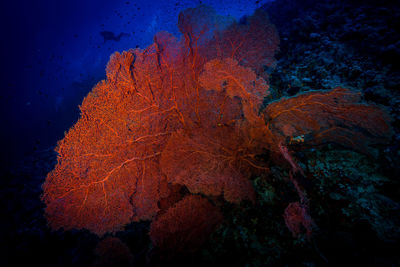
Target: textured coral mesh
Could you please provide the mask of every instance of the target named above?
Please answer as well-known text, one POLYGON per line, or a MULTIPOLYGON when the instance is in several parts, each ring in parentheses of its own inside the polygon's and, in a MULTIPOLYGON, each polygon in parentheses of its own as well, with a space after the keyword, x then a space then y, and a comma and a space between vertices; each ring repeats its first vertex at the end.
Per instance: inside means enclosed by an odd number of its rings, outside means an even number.
POLYGON ((46 216, 52 229, 86 228, 99 235, 120 230, 131 221, 152 219, 159 211, 158 201, 169 196, 169 183, 182 183, 192 191, 211 195, 222 194, 229 201, 237 202, 243 199, 254 199, 254 193, 248 178, 252 169, 264 169, 253 157, 258 152, 257 143, 265 135, 259 126, 253 127, 254 121, 263 122, 257 109, 268 88, 266 81, 257 76, 264 65, 274 61, 273 56, 279 41, 274 29, 267 21, 264 13, 258 12, 245 23, 239 24, 229 19, 218 16, 205 6, 194 9, 189 9, 180 14, 178 26, 184 36, 179 40, 167 32, 161 32, 156 35, 152 45, 143 50, 137 49, 112 55, 107 66, 107 79, 98 83, 84 100, 81 106, 81 117, 58 144, 56 150, 59 154, 57 166, 48 176, 43 186, 44 192, 42 198, 46 205, 46 216), (186 156, 188 147, 197 151, 191 157, 196 160, 196 166, 176 156, 186 156), (197 177, 192 176, 184 177, 179 168, 192 168, 197 177), (216 62, 222 63, 217 75, 211 75, 216 62), (228 81, 228 86, 222 89, 218 86, 228 81), (173 156, 174 146, 180 151, 173 156), (258 141, 251 141, 256 136, 258 141))
POLYGON ((159 170, 158 160, 161 151, 172 128, 177 128, 173 125, 174 111, 165 99, 166 90, 155 91, 150 88, 156 84, 161 88, 167 87, 160 74, 148 51, 115 53, 111 58, 107 68, 107 80, 99 83, 85 99, 81 107, 81 118, 59 143, 57 149, 59 154, 57 166, 49 175, 43 187, 44 191, 43 198, 47 204, 46 213, 51 226, 55 228, 86 228, 100 235, 108 231, 117 231, 132 220, 152 218, 158 210, 157 203, 159 198, 167 195, 167 185, 165 177, 159 170), (134 58, 136 58, 134 70, 129 70, 134 58))
POLYGON ((302 94, 295 97, 281 99, 268 105, 264 112, 269 129, 273 132, 275 136, 279 136, 292 138, 297 136, 304 135, 313 144, 318 144, 332 142, 346 146, 362 152, 369 153, 369 145, 388 142, 392 134, 390 123, 390 119, 386 111, 377 106, 361 103, 361 96, 359 92, 355 92, 348 89, 338 87, 329 91, 315 91, 302 94))
POLYGON ((196 250, 208 237, 222 221, 222 216, 219 210, 206 199, 197 195, 189 195, 167 210, 167 212, 157 217, 152 223, 150 229, 150 236, 154 245, 164 250, 171 250, 177 252, 196 250))
MULTIPOLYGON (((222 195, 228 202, 239 202, 246 199, 254 201, 254 191, 249 180, 251 175, 269 170, 264 162, 257 157, 267 150, 280 151, 287 141, 302 135, 309 137, 314 144, 334 142, 365 151, 371 143, 387 141, 391 134, 388 115, 378 107, 360 103, 360 94, 341 88, 323 92, 310 92, 271 103, 264 111, 260 112, 261 104, 269 89, 264 68, 274 64, 273 56, 280 42, 274 27, 269 24, 265 12, 259 11, 240 23, 218 16, 211 10, 203 6, 195 9, 188 9, 180 14, 178 25, 183 37, 179 40, 167 32, 159 32, 154 39, 154 43, 145 49, 138 49, 113 54, 107 66, 107 79, 98 83, 84 100, 81 106, 81 117, 57 145, 58 162, 54 170, 49 173, 43 187, 42 199, 46 204, 46 218, 53 229, 85 228, 99 235, 120 230, 127 224, 133 221, 153 219, 159 213, 162 199, 169 207, 173 198, 170 194, 171 184, 179 184, 188 188, 190 192, 214 196, 222 195)), ((196 205, 199 201, 186 200, 190 204, 196 205)))

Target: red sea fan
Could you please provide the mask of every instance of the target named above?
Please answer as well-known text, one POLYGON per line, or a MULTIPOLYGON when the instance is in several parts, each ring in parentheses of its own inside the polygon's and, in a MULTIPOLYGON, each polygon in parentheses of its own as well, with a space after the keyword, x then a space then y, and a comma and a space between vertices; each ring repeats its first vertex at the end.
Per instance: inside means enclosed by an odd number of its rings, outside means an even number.
POLYGON ((214 90, 218 92, 225 91, 227 96, 231 98, 238 97, 241 101, 245 118, 249 121, 253 123, 260 119, 258 112, 265 96, 269 95, 269 87, 266 81, 262 78, 256 75, 254 71, 248 68, 238 65, 238 62, 230 58, 226 58, 223 60, 211 60, 204 66, 204 70, 199 78, 200 84, 207 90, 214 90))
POLYGON ((257 74, 266 78, 269 76, 264 73, 264 67, 273 67, 275 63, 274 54, 278 50, 279 42, 279 37, 275 28, 269 21, 268 17, 265 11, 259 9, 251 16, 245 17, 241 23, 233 24, 223 31, 218 32, 215 39, 216 41, 216 46, 220 48, 215 50, 221 53, 219 58, 231 58, 236 60, 241 65, 253 69, 257 74))
POLYGON ((262 168, 262 166, 257 166, 255 161, 253 152, 245 149, 246 141, 236 134, 234 129, 227 127, 220 127, 203 132, 199 129, 188 135, 181 131, 173 134, 170 139, 162 155, 160 164, 163 171, 171 182, 179 184, 183 184, 193 193, 202 193, 206 195, 216 196, 223 195, 227 201, 237 203, 245 199, 254 201, 255 197, 253 188, 249 178, 251 169, 255 167, 262 168))
POLYGON ((291 202, 285 210, 284 215, 285 222, 287 226, 292 233, 294 237, 298 238, 301 234, 305 234, 307 238, 311 238, 312 230, 314 226, 314 223, 309 214, 308 210, 308 206, 299 202, 291 202))
MULTIPOLYGON (((120 230, 131 221, 158 219, 153 223, 151 233, 153 242, 160 247, 182 249, 182 244, 194 247, 215 227, 222 218, 215 207, 199 196, 188 196, 179 201, 182 196, 174 185, 185 187, 192 193, 223 197, 228 201, 237 203, 243 200, 255 200, 254 191, 250 181, 251 176, 268 170, 268 165, 257 156, 269 150, 283 154, 295 170, 295 163, 286 147, 286 141, 301 136, 316 143, 335 142, 361 150, 374 142, 387 141, 391 134, 386 113, 377 107, 359 103, 360 95, 349 90, 340 88, 324 92, 311 92, 270 103, 264 112, 260 112, 263 99, 269 92, 264 67, 272 66, 279 41, 274 27, 269 24, 264 11, 258 11, 241 24, 217 16, 206 7, 195 9, 189 9, 180 14, 178 25, 184 37, 180 40, 165 32, 157 33, 152 45, 143 50, 137 49, 112 55, 107 66, 107 79, 98 83, 84 100, 81 107, 81 117, 57 145, 58 162, 54 170, 49 173, 43 187, 42 199, 46 205, 46 217, 52 229, 87 229, 99 235, 120 230), (164 213, 160 213, 160 208, 166 208, 178 201, 164 213)), ((288 217, 298 214, 303 210, 293 204, 288 211, 288 217)))
POLYGON ((201 246, 208 237, 222 221, 222 216, 218 208, 213 205, 206 199, 197 195, 189 195, 184 198, 155 219, 152 223, 150 229, 150 236, 153 244, 157 247, 163 250, 178 252, 186 252, 195 250, 201 246))
POLYGON ((250 68, 258 74, 267 79, 268 75, 264 71, 264 67, 272 67, 276 64, 274 56, 279 46, 279 37, 276 29, 269 21, 268 17, 265 11, 259 9, 251 16, 245 17, 239 24, 232 19, 216 15, 214 10, 205 6, 201 6, 193 9, 187 9, 180 14, 178 25, 181 32, 184 36, 188 48, 189 46, 189 57, 194 59, 194 63, 203 64, 210 60, 215 59, 221 60, 228 58, 235 60, 242 66, 250 68))
MULTIPOLYGON (((98 83, 84 100, 81 107, 81 117, 57 145, 58 162, 54 170, 49 173, 44 185, 42 199, 46 205, 46 218, 53 229, 85 228, 99 235, 122 230, 125 225, 133 221, 152 219, 159 211, 158 202, 169 195, 168 183, 185 182, 192 192, 201 192, 213 194, 223 194, 227 200, 236 202, 240 199, 253 199, 253 192, 249 180, 250 166, 258 168, 255 158, 257 145, 249 133, 261 132, 256 126, 247 131, 245 125, 251 125, 242 117, 258 116, 255 112, 243 111, 258 106, 263 94, 260 90, 267 89, 265 82, 254 75, 251 70, 242 70, 233 59, 223 61, 232 65, 232 70, 240 70, 256 82, 264 87, 249 89, 248 94, 256 94, 250 97, 232 89, 227 91, 216 88, 204 88, 199 79, 206 63, 210 59, 204 51, 215 50, 215 33, 224 36, 223 30, 234 26, 234 21, 213 15, 204 7, 186 10, 180 15, 179 27, 185 37, 179 41, 169 33, 163 32, 157 34, 152 45, 143 50, 137 49, 112 55, 107 66, 107 79, 98 83), (180 178, 177 166, 182 166, 171 154, 173 144, 183 147, 193 141, 204 149, 218 153, 228 148, 232 151, 219 154, 230 157, 213 169, 215 175, 197 185, 190 182, 191 178, 180 178), (220 129, 238 129, 229 133, 232 137, 228 143, 220 137, 220 129), (215 184, 216 189, 205 189, 205 184, 215 184), (162 154, 164 158, 161 171, 159 160, 162 154), (188 137, 179 141, 179 135, 188 137), (256 97, 257 104, 251 104, 256 97), (231 142, 245 142, 239 145, 231 142), (234 149, 242 149, 237 154, 234 149), (236 168, 235 164, 242 164, 236 168)), ((237 47, 228 46, 240 52, 240 63, 245 58, 251 58, 253 51, 248 50, 252 46, 263 47, 256 38, 247 39, 242 29, 241 41, 236 43, 237 47)), ((198 166, 199 170, 211 166, 206 159, 199 159, 205 166, 198 166)), ((267 46, 268 54, 273 54, 277 47, 267 46)), ((225 39, 225 44, 233 40, 232 34, 227 34, 225 39)), ((219 51, 229 48, 219 42, 219 51)), ((213 82, 223 82, 220 77, 215 77, 213 82)), ((218 55, 233 54, 230 50, 218 55)), ((251 37, 256 32, 253 23, 251 37)), ((252 82, 243 80, 247 87, 252 82)))
POLYGON ((288 98, 284 98, 269 104, 266 108, 264 112, 267 125, 277 138, 293 140, 294 138, 298 138, 303 141, 308 141, 312 144, 319 144, 331 142, 346 146, 362 152, 369 153, 369 146, 373 144, 385 143, 389 140, 392 134, 389 115, 382 109, 374 105, 369 105, 364 103, 360 103, 361 99, 360 93, 342 88, 336 88, 329 91, 315 91, 309 92, 288 98))
POLYGON ((166 178, 159 170, 158 159, 172 127, 175 127, 174 113, 169 102, 165 101, 165 96, 169 92, 152 90, 152 88, 163 88, 165 81, 161 80, 161 73, 150 52, 137 50, 131 52, 117 53, 112 56, 107 67, 107 80, 100 82, 85 99, 81 107, 81 118, 59 143, 56 150, 59 154, 57 167, 49 174, 43 187, 44 191, 42 198, 47 205, 46 216, 53 229, 61 227, 65 229, 78 228, 86 228, 100 235, 121 230, 124 225, 134 220, 152 218, 158 211, 157 200, 168 195, 166 178), (131 69, 134 59, 136 68, 131 69))

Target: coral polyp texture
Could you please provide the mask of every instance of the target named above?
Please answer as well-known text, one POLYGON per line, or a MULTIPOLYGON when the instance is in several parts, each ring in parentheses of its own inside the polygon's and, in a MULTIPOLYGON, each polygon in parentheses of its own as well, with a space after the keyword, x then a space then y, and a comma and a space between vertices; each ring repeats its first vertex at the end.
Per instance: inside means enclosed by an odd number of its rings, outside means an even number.
MULTIPOLYGON (((108 232, 115 233, 131 222, 157 218, 151 228, 151 236, 156 245, 173 249, 180 237, 173 238, 172 227, 189 239, 185 233, 193 231, 194 238, 209 234, 220 221, 220 214, 214 205, 203 197, 190 195, 162 210, 161 200, 180 200, 176 190, 171 190, 174 186, 187 188, 187 194, 201 194, 216 201, 240 202, 244 200, 256 201, 250 177, 269 170, 268 163, 259 156, 268 151, 280 152, 289 145, 291 139, 301 135, 310 135, 311 143, 333 142, 363 150, 376 140, 385 141, 391 135, 386 113, 377 107, 360 103, 359 93, 340 88, 325 92, 312 92, 273 102, 262 111, 263 99, 269 95, 268 75, 264 70, 275 65, 274 55, 280 42, 274 26, 270 24, 264 11, 260 10, 241 23, 216 15, 210 8, 202 7, 188 9, 180 14, 178 25, 183 37, 177 38, 166 32, 156 34, 153 44, 144 49, 135 49, 113 54, 107 66, 107 78, 97 84, 84 100, 80 108, 82 116, 57 145, 58 162, 54 170, 49 173, 43 187, 42 199, 46 204, 46 217, 52 229, 87 229, 101 236, 108 232), (180 217, 174 222, 175 215, 180 217)), ((298 218, 299 208, 287 210, 286 222, 293 231, 298 220, 290 223, 291 218, 298 218)), ((197 244, 193 239, 184 242, 197 244)))
POLYGON ((303 136, 315 144, 333 142, 364 152, 368 153, 368 148, 374 144, 385 143, 391 137, 392 133, 389 122, 390 118, 386 112, 377 106, 364 104, 360 103, 361 99, 361 94, 347 89, 339 87, 329 91, 309 92, 290 98, 284 98, 270 104, 266 108, 264 112, 267 120, 271 126, 271 130, 278 135, 287 138, 292 138, 296 136, 303 136))
POLYGON ((150 236, 153 244, 158 247, 166 251, 180 252, 189 251, 193 251, 200 247, 207 238, 215 229, 215 227, 219 225, 223 218, 218 208, 212 205, 208 200, 197 195, 189 195, 175 204, 164 213, 157 217, 152 223, 150 229, 150 236))

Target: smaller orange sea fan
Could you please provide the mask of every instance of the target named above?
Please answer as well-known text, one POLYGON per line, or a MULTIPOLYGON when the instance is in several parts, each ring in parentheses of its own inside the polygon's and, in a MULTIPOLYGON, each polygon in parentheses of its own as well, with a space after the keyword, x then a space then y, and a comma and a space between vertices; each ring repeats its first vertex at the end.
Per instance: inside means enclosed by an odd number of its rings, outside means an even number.
POLYGON ((155 246, 165 251, 184 252, 192 251, 198 249, 222 221, 222 216, 218 208, 213 205, 206 199, 198 195, 188 195, 154 220, 153 221, 150 228, 150 236, 152 241, 155 246))
POLYGON ((392 135, 392 131, 390 125, 390 118, 385 110, 375 105, 369 105, 361 102, 361 94, 344 88, 339 87, 328 91, 312 91, 288 98, 283 98, 268 105, 264 111, 264 113, 267 125, 274 135, 281 139, 292 139, 298 136, 304 136, 304 141, 308 141, 311 144, 321 144, 331 142, 339 144, 366 153, 371 153, 369 145, 384 143, 388 141, 392 135))

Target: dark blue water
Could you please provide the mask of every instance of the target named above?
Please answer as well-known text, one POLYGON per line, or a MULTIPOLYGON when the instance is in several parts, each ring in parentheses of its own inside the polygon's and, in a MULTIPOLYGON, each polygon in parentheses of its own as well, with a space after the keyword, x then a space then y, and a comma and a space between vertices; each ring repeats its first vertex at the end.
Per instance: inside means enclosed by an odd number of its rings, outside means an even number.
POLYGON ((154 34, 162 29, 177 35, 178 31, 176 25, 179 12, 185 8, 197 6, 200 2, 214 7, 219 14, 232 16, 239 18, 246 14, 251 14, 255 8, 262 4, 257 1, 104 1, 91 1, 20 1, 8 3, 2 10, 2 46, 3 56, 2 77, 3 81, 0 95, 2 124, 1 143, 7 152, 2 163, 7 165, 34 151, 46 149, 55 145, 57 140, 61 139, 64 133, 77 119, 79 114, 78 105, 95 84, 105 76, 105 67, 110 55, 115 51, 121 51, 137 47, 143 48, 152 43, 154 34), (123 32, 122 38, 113 40, 112 35, 103 37, 100 32, 109 32, 117 36, 123 32))

